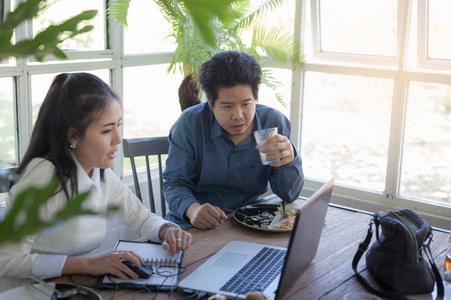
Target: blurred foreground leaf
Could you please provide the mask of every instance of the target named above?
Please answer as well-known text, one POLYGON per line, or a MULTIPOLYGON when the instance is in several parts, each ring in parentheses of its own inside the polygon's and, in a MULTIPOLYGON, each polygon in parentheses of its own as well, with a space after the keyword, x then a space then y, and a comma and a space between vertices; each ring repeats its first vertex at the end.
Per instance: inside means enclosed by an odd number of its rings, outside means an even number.
POLYGON ((31 40, 26 40, 18 41, 15 45, 13 42, 13 34, 15 29, 26 20, 30 20, 37 16, 42 7, 45 0, 29 0, 19 4, 15 10, 7 14, 4 20, 0 25, 0 60, 10 56, 19 57, 26 57, 31 56, 35 58, 39 61, 43 61, 44 57, 50 53, 61 59, 67 58, 59 47, 60 43, 67 39, 92 30, 93 26, 89 25, 82 27, 81 22, 92 19, 96 16, 97 12, 96 10, 85 11, 71 18, 56 25, 52 25, 42 30, 31 40))
MULTIPOLYGON (((199 30, 200 35, 202 36, 207 45, 212 46, 216 45, 218 41, 211 23, 218 20, 225 24, 231 24, 239 15, 233 8, 232 3, 237 0, 177 0, 153 0, 163 11, 169 11, 173 14, 180 14, 179 7, 186 8, 190 15, 195 25, 199 30)), ((119 22, 127 28, 127 15, 131 0, 111 0, 108 5, 107 14, 110 17, 116 20, 116 27, 119 22)))
MULTIPOLYGON (((65 206, 60 210, 56 214, 51 220, 42 220, 39 216, 40 208, 44 206, 55 192, 59 184, 59 180, 55 179, 46 186, 42 188, 30 187, 18 194, 11 207, 6 214, 4 219, 0 223, 0 245, 6 243, 19 241, 26 236, 37 232, 43 229, 51 226, 59 222, 64 221, 76 216, 85 215, 103 215, 107 212, 99 213, 82 207, 85 200, 88 198, 90 191, 83 193, 77 194, 69 200, 65 206)), ((109 207, 108 212, 115 211, 119 207, 109 207)))

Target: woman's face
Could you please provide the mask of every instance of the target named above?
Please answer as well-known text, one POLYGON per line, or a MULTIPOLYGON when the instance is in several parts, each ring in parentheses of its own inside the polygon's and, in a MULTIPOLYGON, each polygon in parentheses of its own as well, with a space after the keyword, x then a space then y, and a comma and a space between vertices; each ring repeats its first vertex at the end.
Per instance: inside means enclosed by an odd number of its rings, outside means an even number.
POLYGON ((95 167, 103 169, 112 167, 118 146, 122 141, 119 128, 122 119, 121 114, 121 110, 118 102, 114 100, 105 108, 105 110, 100 117, 89 125, 83 138, 78 137, 70 139, 70 143, 77 148, 71 149, 86 172, 90 177, 92 174, 92 169, 95 167))

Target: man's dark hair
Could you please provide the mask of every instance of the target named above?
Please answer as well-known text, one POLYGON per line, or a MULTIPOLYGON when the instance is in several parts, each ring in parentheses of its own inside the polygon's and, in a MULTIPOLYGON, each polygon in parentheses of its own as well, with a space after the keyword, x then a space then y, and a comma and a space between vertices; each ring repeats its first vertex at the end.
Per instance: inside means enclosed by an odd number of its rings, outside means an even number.
POLYGON ((214 55, 208 60, 203 63, 200 69, 198 77, 200 84, 212 106, 213 106, 218 96, 218 89, 224 87, 233 87, 239 85, 249 85, 252 90, 254 98, 258 101, 258 92, 261 81, 262 71, 260 65, 254 57, 246 53, 234 50, 229 50, 214 55))

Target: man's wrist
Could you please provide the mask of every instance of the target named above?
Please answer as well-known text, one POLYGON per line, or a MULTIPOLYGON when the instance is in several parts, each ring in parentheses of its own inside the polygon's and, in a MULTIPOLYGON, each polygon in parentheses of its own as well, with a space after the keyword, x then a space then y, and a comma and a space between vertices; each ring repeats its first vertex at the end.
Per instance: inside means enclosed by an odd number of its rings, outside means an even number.
POLYGON ((185 214, 186 218, 188 218, 191 222, 193 212, 199 207, 202 205, 196 202, 193 202, 193 203, 189 205, 185 212, 185 214))

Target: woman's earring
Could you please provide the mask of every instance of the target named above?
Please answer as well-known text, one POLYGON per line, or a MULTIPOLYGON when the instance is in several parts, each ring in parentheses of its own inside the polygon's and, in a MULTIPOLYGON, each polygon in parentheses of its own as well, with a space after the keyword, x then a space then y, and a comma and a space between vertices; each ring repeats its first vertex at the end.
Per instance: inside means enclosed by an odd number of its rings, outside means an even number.
POLYGON ((76 145, 72 144, 70 144, 70 148, 75 149, 76 147, 76 145))

